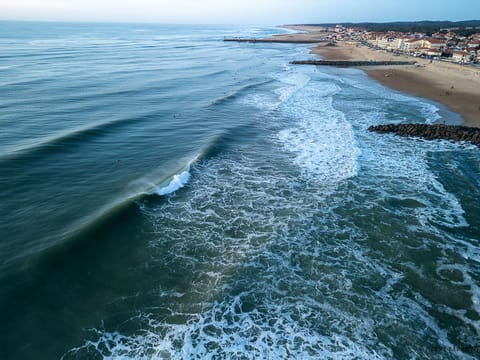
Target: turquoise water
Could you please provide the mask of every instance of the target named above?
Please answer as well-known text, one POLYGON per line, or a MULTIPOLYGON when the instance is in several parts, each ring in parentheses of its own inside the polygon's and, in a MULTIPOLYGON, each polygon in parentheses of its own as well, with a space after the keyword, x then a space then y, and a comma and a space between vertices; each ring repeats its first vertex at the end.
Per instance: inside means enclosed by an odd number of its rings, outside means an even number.
POLYGON ((368 126, 386 122, 437 121, 439 108, 423 100, 391 91, 370 80, 360 70, 289 66, 289 60, 310 58, 306 45, 223 43, 223 36, 265 36, 286 31, 279 28, 26 23, 0 24, 0 323, 0 357, 8 359, 86 359, 297 358, 434 359, 477 358, 480 327, 479 251, 480 231, 480 152, 474 147, 443 142, 425 142, 369 133, 368 126))

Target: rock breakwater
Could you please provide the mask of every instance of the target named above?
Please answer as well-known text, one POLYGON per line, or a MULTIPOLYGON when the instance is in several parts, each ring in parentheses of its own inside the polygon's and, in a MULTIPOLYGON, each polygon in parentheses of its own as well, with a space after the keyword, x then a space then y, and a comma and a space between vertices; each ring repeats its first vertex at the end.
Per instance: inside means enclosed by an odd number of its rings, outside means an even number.
POLYGON ((382 133, 393 133, 405 137, 411 137, 422 138, 428 140, 448 140, 456 142, 468 142, 477 146, 480 147, 480 128, 475 128, 463 126, 436 124, 385 124, 383 125, 370 126, 368 130, 373 132, 382 133))
POLYGON ((305 44, 315 44, 327 41, 326 40, 318 39, 294 38, 283 37, 277 36, 279 37, 263 38, 240 38, 236 37, 230 38, 225 37, 223 42, 229 42, 250 43, 282 43, 305 44))
POLYGON ((291 61, 290 64, 297 65, 321 65, 325 66, 348 67, 375 66, 405 65, 415 65, 417 61, 376 61, 366 60, 368 61, 360 60, 298 60, 296 61, 291 61))

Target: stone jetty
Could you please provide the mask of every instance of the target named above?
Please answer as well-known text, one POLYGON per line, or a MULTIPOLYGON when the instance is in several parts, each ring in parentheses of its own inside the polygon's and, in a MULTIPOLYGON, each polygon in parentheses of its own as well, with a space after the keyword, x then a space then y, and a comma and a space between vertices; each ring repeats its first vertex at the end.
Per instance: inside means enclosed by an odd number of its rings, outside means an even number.
POLYGON ((279 37, 263 38, 239 38, 235 37, 231 38, 224 38, 224 42, 238 42, 243 43, 241 42, 252 43, 282 43, 305 44, 315 44, 320 43, 326 40, 312 39, 290 38, 286 37, 282 37, 278 36, 279 37))
POLYGON ((383 125, 370 126, 368 130, 373 132, 382 133, 393 133, 405 137, 416 137, 428 140, 434 140, 439 139, 448 140, 456 142, 468 142, 477 146, 480 147, 480 128, 476 128, 456 125, 430 124, 387 124, 383 125))
POLYGON ((302 60, 298 61, 291 61, 290 64, 297 65, 321 65, 325 66, 348 67, 373 66, 399 65, 412 65, 416 64, 416 61, 373 61, 351 60, 302 60))

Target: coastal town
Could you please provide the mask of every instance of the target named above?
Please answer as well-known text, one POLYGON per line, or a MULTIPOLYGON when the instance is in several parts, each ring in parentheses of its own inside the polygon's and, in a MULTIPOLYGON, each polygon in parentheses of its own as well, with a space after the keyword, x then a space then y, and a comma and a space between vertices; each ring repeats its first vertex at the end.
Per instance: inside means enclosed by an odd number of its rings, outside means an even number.
POLYGON ((324 38, 330 45, 334 45, 338 42, 349 43, 353 45, 358 44, 366 45, 375 49, 382 50, 400 55, 408 55, 412 56, 453 62, 463 64, 478 64, 480 61, 480 28, 472 28, 468 29, 472 34, 468 36, 461 35, 458 28, 445 28, 431 34, 421 33, 407 33, 395 31, 378 32, 368 31, 359 27, 346 27, 341 25, 337 25, 332 27, 317 27, 316 31, 325 33, 324 38))
POLYGON ((389 30, 388 24, 383 26, 387 31, 373 31, 360 26, 293 24, 283 26, 295 33, 274 35, 264 38, 225 38, 225 41, 233 41, 253 43, 274 43, 311 44, 310 53, 316 56, 305 59, 292 59, 291 64, 298 65, 326 65, 344 67, 357 67, 382 84, 395 90, 412 94, 442 104, 449 110, 460 115, 460 119, 454 120, 452 116, 444 117, 452 124, 463 124, 467 126, 480 127, 480 26, 469 28, 440 28, 430 32, 389 30))
MULTIPOLYGON (((272 43, 311 44, 310 53, 320 57, 312 57, 305 59, 293 59, 289 64, 297 65, 351 67, 357 67, 380 83, 393 89, 408 93, 443 104, 446 108, 454 113, 459 114, 460 118, 455 119, 455 115, 442 116, 443 121, 452 124, 463 124, 467 126, 480 127, 480 26, 452 28, 438 28, 430 32, 393 30, 388 24, 381 24, 385 31, 376 31, 361 26, 296 24, 283 26, 295 32, 262 38, 225 38, 224 41, 231 41, 253 43, 272 43)), ((415 28, 408 23, 405 28, 415 28)))

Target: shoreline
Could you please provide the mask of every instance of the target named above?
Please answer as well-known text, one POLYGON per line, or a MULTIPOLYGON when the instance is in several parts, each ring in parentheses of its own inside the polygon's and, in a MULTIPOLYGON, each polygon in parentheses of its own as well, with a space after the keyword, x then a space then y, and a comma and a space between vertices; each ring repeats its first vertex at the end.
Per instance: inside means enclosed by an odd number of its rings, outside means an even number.
MULTIPOLYGON (((397 55, 384 51, 371 49, 361 45, 339 42, 336 46, 317 45, 311 49, 311 53, 321 56, 323 60, 370 61, 416 61, 417 65, 404 65, 400 66, 390 65, 385 66, 359 67, 369 76, 383 85, 395 90, 414 95, 444 106, 447 111, 438 110, 441 117, 437 122, 450 122, 458 124, 458 119, 448 118, 448 112, 459 114, 463 121, 463 125, 473 127, 480 127, 480 68, 469 67, 458 64, 436 60, 432 62, 428 60, 405 55, 397 55)), ((289 29, 306 32, 300 35, 304 40, 308 35, 318 39, 322 33, 312 27, 304 26, 284 26, 289 29)), ((295 38, 290 33, 289 39, 295 38)))

